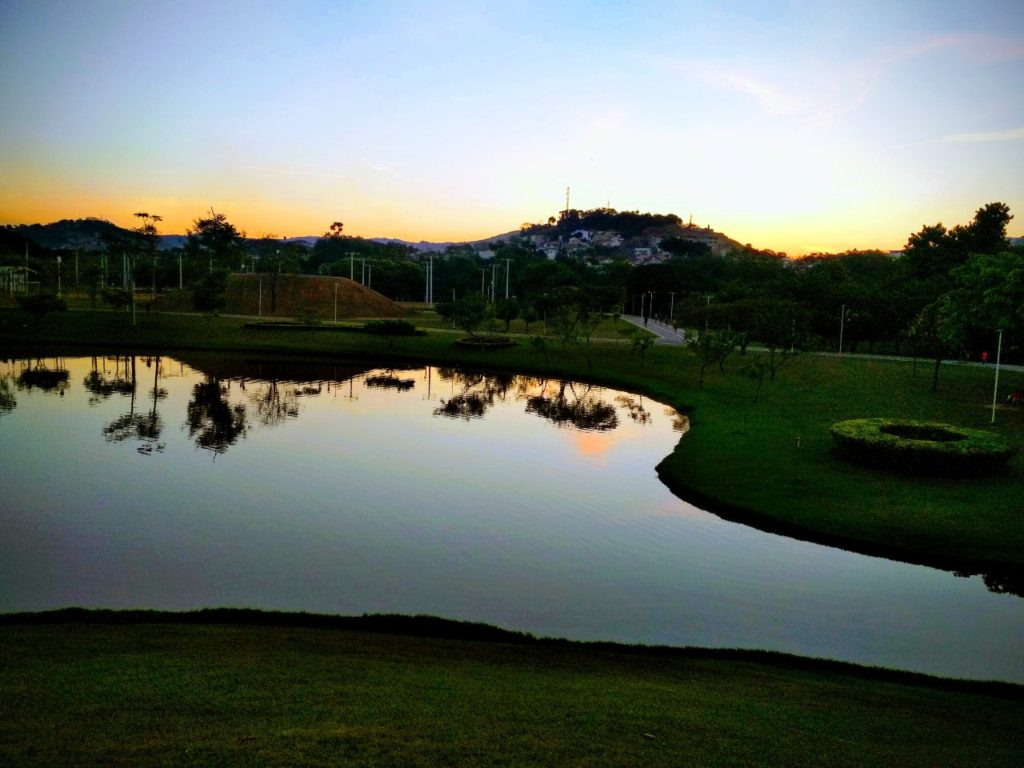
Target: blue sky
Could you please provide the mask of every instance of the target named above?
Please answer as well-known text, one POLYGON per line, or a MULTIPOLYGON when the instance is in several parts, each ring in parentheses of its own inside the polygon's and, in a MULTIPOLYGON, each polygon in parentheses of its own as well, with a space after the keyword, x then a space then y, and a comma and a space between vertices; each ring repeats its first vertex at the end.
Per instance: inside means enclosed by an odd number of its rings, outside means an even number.
POLYGON ((563 207, 566 186, 572 186, 572 206, 674 212, 758 246, 799 253, 860 247, 900 247, 923 223, 968 221, 979 206, 997 199, 1024 213, 1024 3, 959 3, 531 3, 219 3, 95 2, 0 2, 0 43, 7 59, 1 69, 0 222, 14 223, 96 215, 127 225, 137 209, 161 213, 166 232, 181 232, 211 205, 253 236, 317 234, 339 219, 351 234, 441 240, 473 239, 545 219, 563 207))

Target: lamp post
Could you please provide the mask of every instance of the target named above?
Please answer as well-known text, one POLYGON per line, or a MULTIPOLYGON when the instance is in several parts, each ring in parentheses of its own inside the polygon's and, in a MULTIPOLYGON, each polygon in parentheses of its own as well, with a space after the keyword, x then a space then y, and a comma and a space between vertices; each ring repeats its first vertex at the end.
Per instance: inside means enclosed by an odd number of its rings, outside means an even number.
POLYGON ((510 266, 510 259, 504 259, 505 265, 505 299, 508 300, 509 298, 509 288, 510 266))
POLYGON ((846 316, 847 316, 846 306, 844 303, 841 307, 841 317, 839 341, 838 354, 840 357, 842 354, 844 329, 846 316))
POLYGON ((674 296, 676 292, 670 292, 670 324, 674 323, 674 296))
POLYGON ((995 423, 996 406, 997 400, 999 377, 1000 370, 1001 352, 1003 333, 1003 329, 999 328, 998 332, 997 353, 995 371, 995 379, 992 405, 991 424, 995 423))
POLYGON ((334 322, 337 323, 338 317, 338 285, 335 281, 334 288, 334 322))
POLYGON ((709 328, 709 323, 710 303, 712 296, 711 294, 706 294, 705 297, 707 301, 706 307, 705 324, 705 332, 707 332, 709 328))

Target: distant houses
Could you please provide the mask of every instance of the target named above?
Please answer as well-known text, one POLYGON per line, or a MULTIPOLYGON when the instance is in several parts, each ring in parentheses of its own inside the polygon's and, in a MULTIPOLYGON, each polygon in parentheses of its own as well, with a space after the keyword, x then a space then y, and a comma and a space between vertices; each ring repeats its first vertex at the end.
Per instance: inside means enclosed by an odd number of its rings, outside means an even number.
MULTIPOLYGON (((724 235, 708 227, 699 227, 691 223, 671 228, 659 227, 644 235, 626 238, 619 231, 581 228, 572 230, 568 235, 544 232, 534 232, 525 236, 526 240, 551 260, 561 256, 580 257, 591 255, 602 263, 616 257, 623 258, 635 265, 652 264, 664 262, 672 256, 669 252, 661 248, 662 241, 669 238, 694 242, 708 247, 714 255, 722 255, 740 246, 724 235)), ((478 252, 482 258, 488 258, 494 254, 488 246, 478 252)))

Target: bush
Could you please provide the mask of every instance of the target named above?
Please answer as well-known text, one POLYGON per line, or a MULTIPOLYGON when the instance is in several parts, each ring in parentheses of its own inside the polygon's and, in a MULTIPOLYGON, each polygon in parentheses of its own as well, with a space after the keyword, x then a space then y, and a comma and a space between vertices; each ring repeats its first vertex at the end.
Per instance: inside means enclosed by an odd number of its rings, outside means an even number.
POLYGON ((958 427, 941 423, 879 418, 869 418, 837 422, 830 429, 839 456, 849 461, 903 473, 965 476, 994 471, 1016 454, 1017 449, 998 434, 981 430, 958 427))
POLYGON ((31 314, 36 318, 36 322, 40 323, 45 315, 51 312, 58 311, 64 311, 68 308, 65 301, 49 293, 39 293, 18 296, 16 300, 20 309, 31 314))
POLYGON ((102 291, 102 299, 105 304, 116 310, 123 310, 127 308, 131 302, 131 292, 122 288, 107 288, 102 291))
POLYGON ((366 322, 363 327, 364 332, 374 335, 390 337, 410 336, 417 335, 416 327, 411 323, 404 320, 391 319, 366 322))

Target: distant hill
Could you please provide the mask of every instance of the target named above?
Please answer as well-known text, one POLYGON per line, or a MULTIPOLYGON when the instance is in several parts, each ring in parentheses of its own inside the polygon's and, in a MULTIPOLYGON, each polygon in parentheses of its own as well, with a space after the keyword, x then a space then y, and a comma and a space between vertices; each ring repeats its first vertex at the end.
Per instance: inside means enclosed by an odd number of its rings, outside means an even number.
MULTIPOLYGON (((524 231, 536 241, 568 239, 575 230, 616 231, 627 239, 643 235, 690 239, 705 243, 717 254, 742 246, 720 232, 684 223, 674 215, 639 214, 635 212, 616 212, 603 210, 574 212, 553 225, 537 224, 524 231)), ((79 248, 93 250, 104 248, 109 240, 116 240, 130 235, 130 231, 103 219, 102 218, 67 219, 47 224, 20 225, 10 228, 40 246, 54 250, 79 248)), ((413 241, 383 237, 367 238, 373 242, 407 246, 421 252, 436 253, 456 245, 468 245, 478 248, 485 248, 497 240, 507 240, 523 235, 524 230, 513 230, 474 241, 413 241)), ((165 251, 183 247, 187 238, 180 234, 158 235, 158 249, 165 251)), ((298 242, 311 247, 321 238, 316 235, 286 237, 285 242, 298 242)))
POLYGON ((22 225, 14 228, 37 245, 56 250, 81 248, 88 250, 94 250, 102 247, 107 239, 127 235, 128 231, 121 228, 106 220, 97 218, 67 219, 45 225, 41 224, 22 225))
MULTIPOLYGON (((88 250, 102 249, 108 240, 128 236, 130 231, 103 219, 91 218, 67 219, 46 224, 17 225, 13 229, 40 246, 54 250, 82 248, 88 250)), ((507 239, 520 233, 517 229, 506 233, 467 243, 451 241, 445 242, 407 241, 396 238, 377 237, 369 239, 376 243, 405 245, 421 251, 439 252, 450 246, 467 244, 477 246, 485 245, 499 239, 507 239)), ((158 248, 165 251, 183 247, 187 239, 186 235, 176 234, 158 235, 158 248)), ((285 238, 285 242, 299 242, 311 247, 319 240, 321 236, 310 235, 285 238)))

